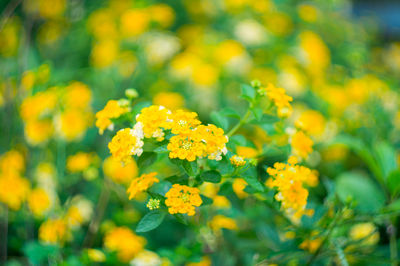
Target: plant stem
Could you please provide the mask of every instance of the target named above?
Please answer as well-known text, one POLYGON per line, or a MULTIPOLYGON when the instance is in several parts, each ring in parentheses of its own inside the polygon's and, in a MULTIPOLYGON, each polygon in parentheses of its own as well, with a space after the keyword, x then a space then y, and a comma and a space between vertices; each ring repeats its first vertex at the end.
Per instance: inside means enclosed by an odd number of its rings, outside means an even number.
POLYGON ((228 132, 227 136, 230 137, 239 129, 240 129, 241 126, 247 122, 247 120, 251 113, 250 108, 249 108, 245 114, 235 126, 228 132))
POLYGON ((86 234, 83 246, 87 248, 89 248, 93 245, 94 238, 97 234, 99 227, 101 221, 104 215, 104 213, 108 203, 110 193, 109 182, 107 178, 104 178, 103 186, 99 197, 98 203, 96 207, 94 215, 96 216, 94 218, 89 225, 87 234, 86 234))
POLYGON ((0 237, 1 241, 0 242, 1 246, 0 255, 0 264, 5 264, 7 260, 7 248, 8 224, 8 208, 5 204, 1 204, 0 206, 4 210, 0 210, 4 213, 4 216, 2 220, 0 226, 1 224, 0 230, 1 228, 0 237))

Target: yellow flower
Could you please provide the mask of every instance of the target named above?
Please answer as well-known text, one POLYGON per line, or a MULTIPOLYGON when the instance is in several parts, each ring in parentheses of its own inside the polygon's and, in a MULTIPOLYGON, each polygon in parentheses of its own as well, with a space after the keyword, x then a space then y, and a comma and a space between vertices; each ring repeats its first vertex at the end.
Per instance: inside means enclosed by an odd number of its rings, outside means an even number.
POLYGON ((49 18, 47 19, 58 17, 62 15, 65 10, 66 6, 66 0, 56 0, 52 1, 51 5, 45 0, 38 0, 39 2, 39 14, 44 18, 49 18))
POLYGON ((328 48, 323 41, 318 35, 313 32, 309 31, 304 31, 299 36, 300 42, 300 46, 303 52, 301 56, 305 66, 310 73, 314 75, 320 75, 323 73, 330 63, 330 52, 328 48))
POLYGON ((201 140, 199 135, 195 131, 190 131, 189 134, 183 135, 179 135, 173 136, 170 140, 169 144, 167 145, 167 149, 170 151, 169 156, 171 158, 178 158, 182 160, 194 161, 198 157, 202 157, 205 149, 205 144, 201 140))
POLYGON ((258 153, 259 153, 255 148, 242 146, 237 146, 236 148, 236 152, 238 156, 249 159, 257 157, 258 153))
POLYGON ((168 118, 172 120, 171 125, 171 131, 174 135, 175 134, 187 133, 202 123, 197 119, 197 114, 194 112, 189 112, 182 110, 178 110, 174 112, 168 118))
POLYGON ((113 157, 120 161, 125 162, 130 159, 132 155, 140 156, 143 151, 142 147, 144 143, 141 138, 143 133, 136 125, 140 125, 137 123, 133 129, 127 128, 119 130, 108 145, 110 151, 113 157))
POLYGON ((113 64, 116 59, 118 58, 119 50, 119 45, 115 40, 107 39, 108 40, 103 40, 95 44, 92 49, 91 56, 91 62, 94 67, 100 68, 104 68, 109 66, 113 64))
POLYGON ((29 194, 30 189, 30 185, 28 180, 22 177, 20 177, 18 173, 9 171, 11 172, 5 173, 0 173, 0 187, 3 188, 0 192, 0 202, 6 203, 10 209, 15 210, 19 210, 22 204, 27 198, 29 194))
POLYGON ((291 142, 292 152, 295 156, 299 156, 301 158, 307 158, 308 156, 312 151, 313 141, 301 131, 297 131, 291 138, 291 142))
POLYGON ((133 199, 134 198, 141 192, 145 191, 155 183, 159 183, 159 179, 155 177, 157 175, 156 171, 148 174, 144 174, 139 177, 134 179, 131 183, 127 191, 129 195, 129 199, 133 199))
POLYGON ((313 110, 308 110, 304 112, 300 115, 300 116, 296 121, 295 123, 296 127, 313 136, 320 136, 324 133, 325 127, 325 119, 320 112, 313 110))
POLYGON ((307 4, 301 4, 298 8, 298 13, 301 19, 307 22, 315 22, 318 18, 319 14, 318 10, 319 11, 315 6, 307 4))
POLYGON ((20 110, 21 117, 25 122, 33 119, 37 119, 50 113, 54 110, 57 104, 57 97, 58 97, 54 88, 47 89, 49 90, 36 93, 35 95, 25 98, 21 105, 20 110))
POLYGON ((124 262, 128 262, 134 258, 140 251, 142 251, 146 241, 143 237, 138 236, 132 232, 133 231, 126 227, 117 227, 106 233, 104 240, 104 246, 108 249, 117 252, 118 259, 124 262))
POLYGON ((246 163, 246 162, 242 157, 235 155, 230 158, 230 162, 236 167, 240 167, 245 165, 246 163))
POLYGON ((202 200, 199 194, 199 189, 190 187, 184 185, 174 184, 172 187, 165 195, 166 198, 165 203, 168 208, 169 213, 172 214, 180 213, 183 214, 187 213, 189 216, 193 216, 195 213, 195 207, 199 207, 202 203, 202 200))
POLYGON ((207 126, 202 125, 198 126, 195 130, 196 134, 200 136, 203 142, 205 143, 204 154, 203 156, 208 156, 208 159, 220 161, 222 159, 222 155, 227 153, 226 143, 228 142, 228 137, 224 135, 223 129, 219 128, 212 124, 208 124, 207 126))
POLYGON ((79 152, 78 154, 72 155, 67 158, 67 168, 70 172, 74 173, 83 171, 89 167, 92 161, 92 159, 93 155, 90 153, 79 152))
POLYGON ((57 244, 61 245, 70 238, 69 232, 68 229, 66 222, 62 219, 57 218, 59 219, 49 219, 42 223, 39 229, 39 237, 40 241, 41 241, 48 244, 57 244))
POLYGON ((73 141, 82 138, 87 129, 90 125, 92 120, 92 113, 79 110, 80 109, 67 109, 60 115, 57 121, 57 128, 59 133, 62 137, 68 141, 73 141))
POLYGON ((93 204, 88 200, 79 195, 74 197, 71 201, 71 205, 68 209, 65 216, 65 220, 68 224, 68 226, 72 228, 76 228, 80 226, 84 223, 89 221, 91 219, 93 212, 93 204))
POLYGON ((210 258, 207 256, 203 256, 200 262, 191 262, 184 265, 186 266, 211 266, 212 264, 210 258))
POLYGON ((146 205, 147 208, 151 210, 159 209, 160 205, 160 200, 158 199, 151 198, 146 205))
POLYGON ((216 61, 220 63, 220 64, 224 64, 228 63, 233 59, 243 55, 245 53, 245 49, 238 41, 232 40, 226 40, 222 42, 216 47, 216 48, 214 53, 216 61))
POLYGON ((25 136, 26 139, 29 144, 34 145, 38 145, 42 144, 46 142, 52 137, 54 130, 54 128, 51 120, 31 120, 27 122, 26 122, 24 130, 25 136))
POLYGON ((248 192, 247 194, 244 190, 248 184, 247 183, 244 179, 240 178, 235 178, 233 183, 232 186, 234 193, 241 199, 242 199, 248 196, 248 192))
POLYGON ((31 90, 35 83, 35 73, 32 71, 29 70, 24 72, 21 80, 21 84, 22 88, 28 91, 29 90, 31 90))
POLYGON ((104 160, 103 167, 104 174, 112 180, 117 183, 122 184, 126 184, 138 175, 138 168, 135 161, 131 159, 122 163, 118 160, 111 156, 104 160))
POLYGON ((91 13, 87 21, 87 27, 90 33, 93 34, 96 39, 115 39, 117 36, 117 29, 115 21, 111 10, 107 9, 99 9, 91 13))
POLYGON ((173 22, 175 18, 175 14, 173 9, 169 6, 161 3, 162 4, 157 4, 153 5, 148 8, 148 12, 151 16, 151 20, 156 22, 162 26, 162 27, 166 27, 170 26, 173 22))
POLYGON ((223 228, 226 229, 233 230, 237 230, 238 228, 235 220, 231 218, 223 216, 224 215, 217 215, 212 218, 213 219, 209 222, 209 226, 216 232, 223 228))
POLYGON ((92 95, 91 91, 88 86, 80 82, 76 81, 72 82, 65 88, 66 92, 64 98, 65 96, 65 104, 67 108, 71 108, 86 109, 88 108, 92 97, 92 95))
POLYGON ((178 93, 170 92, 158 92, 153 98, 153 103, 156 105, 161 105, 171 110, 175 110, 183 107, 184 105, 184 99, 182 95, 178 93))
POLYGON ((103 134, 104 130, 108 128, 112 128, 113 124, 111 120, 111 119, 116 118, 129 111, 129 109, 125 107, 121 107, 118 103, 118 101, 113 100, 109 100, 103 110, 100 111, 96 113, 96 125, 99 129, 99 134, 103 134))
POLYGON ((278 36, 284 36, 288 34, 292 31, 293 27, 293 23, 290 16, 284 13, 280 12, 275 12, 267 14, 265 17, 264 16, 265 20, 266 27, 269 31, 278 36))
POLYGON ((5 57, 11 57, 17 54, 21 34, 20 30, 21 28, 21 24, 19 18, 15 16, 14 16, 10 18, 9 19, 0 32, 0 54, 5 57))
POLYGON ((25 169, 25 162, 24 157, 19 151, 15 150, 11 150, 7 152, 0 156, 0 173, 5 174, 11 172, 22 173, 25 169))
POLYGON ((33 214, 37 217, 42 217, 49 209, 51 205, 50 197, 49 196, 45 190, 41 188, 34 188, 30 193, 28 199, 28 203, 29 207, 33 214))
POLYGON ((293 99, 292 97, 288 96, 283 88, 279 88, 275 87, 272 83, 269 83, 267 87, 262 90, 266 90, 265 91, 261 91, 262 93, 266 93, 267 95, 273 102, 277 108, 279 118, 280 117, 287 117, 291 115, 292 111, 292 107, 290 103, 293 99))
POLYGON ((101 251, 97 249, 88 249, 87 251, 89 259, 94 262, 103 262, 107 259, 106 258, 105 254, 101 251))
POLYGON ((352 226, 349 233, 351 239, 356 241, 360 241, 362 245, 374 245, 378 243, 379 241, 379 233, 376 228, 374 224, 370 223, 363 223, 352 226))
POLYGON ((122 35, 125 37, 133 37, 141 34, 146 31, 149 25, 150 21, 150 14, 147 13, 145 9, 129 9, 131 10, 126 10, 121 16, 120 22, 122 35))
POLYGON ((303 166, 298 166, 296 157, 292 156, 289 159, 287 164, 278 162, 274 164, 274 168, 268 168, 267 171, 271 178, 266 181, 266 186, 273 188, 277 188, 278 192, 275 196, 276 200, 282 203, 282 207, 290 218, 296 223, 303 214, 311 215, 314 212, 305 209, 309 192, 303 185, 316 186, 318 182, 317 173, 303 166))
POLYGON ((311 238, 309 239, 304 240, 299 246, 299 248, 309 251, 311 253, 315 253, 322 243, 322 238, 318 237, 317 238, 318 232, 314 231, 311 234, 311 238))
POLYGON ((162 141, 164 138, 164 134, 163 129, 166 129, 170 127, 170 123, 168 117, 171 113, 169 110, 162 106, 151 105, 153 106, 143 108, 138 116, 137 114, 136 121, 142 124, 144 135, 147 138, 155 137, 158 141, 162 141))

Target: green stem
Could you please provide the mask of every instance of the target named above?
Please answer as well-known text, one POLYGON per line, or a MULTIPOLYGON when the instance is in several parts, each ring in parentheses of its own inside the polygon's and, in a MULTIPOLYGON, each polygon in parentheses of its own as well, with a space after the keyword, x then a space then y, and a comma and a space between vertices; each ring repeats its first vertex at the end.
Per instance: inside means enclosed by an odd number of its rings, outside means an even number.
POLYGON ((227 136, 230 137, 239 129, 240 129, 241 126, 247 122, 247 120, 251 113, 250 108, 249 108, 245 114, 235 126, 228 132, 227 136))
POLYGON ((393 266, 397 266, 398 264, 397 262, 398 258, 396 233, 396 229, 392 223, 390 223, 387 228, 387 232, 389 236, 390 240, 390 251, 391 265, 393 266))

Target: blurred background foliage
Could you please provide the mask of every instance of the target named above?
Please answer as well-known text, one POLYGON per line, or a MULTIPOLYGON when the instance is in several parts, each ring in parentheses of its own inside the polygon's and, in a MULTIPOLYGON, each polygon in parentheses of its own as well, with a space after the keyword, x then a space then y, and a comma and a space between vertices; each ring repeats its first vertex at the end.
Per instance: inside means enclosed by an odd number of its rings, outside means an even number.
MULTIPOLYGON (((312 217, 303 217, 300 225, 294 225, 278 212, 276 202, 259 200, 261 196, 272 199, 273 191, 258 193, 253 189, 224 183, 219 188, 221 206, 206 209, 186 226, 169 216, 156 230, 139 234, 147 239, 146 250, 131 265, 261 265, 280 264, 397 265, 398 246, 400 173, 399 167, 400 137, 399 83, 400 69, 400 45, 398 41, 398 7, 396 1, 357 1, 333 0, 296 1, 250 0, 168 0, 164 1, 124 0, 89 1, 77 0, 2 0, 0 4, 2 15, 0 25, 0 166, 0 257, 5 265, 82 265, 100 263, 111 265, 124 264, 123 260, 104 246, 104 237, 114 226, 126 226, 134 230, 141 217, 146 213, 145 200, 128 201, 125 190, 126 184, 147 166, 145 162, 133 163, 123 169, 109 157, 107 145, 113 134, 107 131, 101 136, 95 126, 95 113, 103 108, 110 99, 133 102, 133 115, 152 102, 173 110, 184 108, 196 111, 203 123, 212 122, 226 130, 234 126, 234 112, 244 114, 247 102, 238 99, 241 85, 257 78, 264 85, 271 83, 283 88, 294 98, 292 117, 277 129, 268 122, 244 126, 230 144, 241 157, 258 159, 258 176, 263 182, 266 178, 265 168, 287 158, 290 126, 299 120, 314 142, 313 151, 304 164, 319 171, 320 185, 310 189, 308 205, 316 211, 312 217), (45 223, 62 214, 73 228, 67 242, 46 238, 45 223), (208 222, 217 213, 233 218, 236 226, 222 225, 211 226, 208 222)), ((153 168, 165 177, 172 176, 176 169, 157 160, 153 168)), ((66 231, 63 225, 50 224, 50 236, 55 230, 66 231)), ((120 241, 130 237, 130 233, 122 232, 120 241)), ((216 201, 214 187, 208 195, 216 201)))

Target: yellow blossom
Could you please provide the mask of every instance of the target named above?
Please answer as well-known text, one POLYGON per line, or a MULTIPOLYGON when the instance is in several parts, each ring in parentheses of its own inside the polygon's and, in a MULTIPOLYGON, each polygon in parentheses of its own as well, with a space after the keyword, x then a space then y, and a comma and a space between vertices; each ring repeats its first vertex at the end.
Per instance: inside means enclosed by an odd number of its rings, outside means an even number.
POLYGON ((209 223, 210 227, 215 231, 219 231, 221 229, 237 230, 238 228, 235 220, 231 218, 223 216, 224 215, 215 215, 209 223))
POLYGON ((316 252, 322 243, 322 238, 317 236, 319 232, 313 231, 311 235, 311 238, 309 239, 304 240, 299 246, 299 248, 309 251, 311 253, 312 253, 316 252))
POLYGON ((107 39, 108 40, 103 40, 95 44, 92 49, 91 56, 91 61, 92 65, 98 68, 103 68, 108 67, 113 64, 116 59, 117 59, 119 52, 119 46, 117 42, 115 40, 107 39))
POLYGON ((267 180, 266 185, 271 188, 277 188, 278 192, 275 196, 276 200, 282 203, 282 207, 290 218, 295 222, 304 214, 312 215, 313 211, 304 209, 307 205, 308 191, 303 185, 316 186, 318 181, 316 172, 302 166, 297 165, 297 159, 292 156, 289 159, 287 164, 278 162, 274 164, 274 168, 268 168, 267 171, 271 178, 267 180))
POLYGON ((255 148, 242 146, 237 146, 236 148, 236 152, 238 156, 249 159, 257 157, 258 153, 259 153, 255 148))
POLYGON ((299 36, 300 42, 300 46, 302 51, 301 58, 304 64, 309 72, 314 75, 321 75, 330 64, 330 53, 329 49, 323 41, 318 35, 313 32, 309 31, 304 31, 299 36))
POLYGON ((89 259, 94 262, 103 262, 107 259, 106 258, 105 254, 101 251, 97 249, 88 249, 87 252, 89 259))
POLYGON ((248 196, 248 192, 247 194, 244 190, 248 184, 247 183, 244 179, 240 178, 235 178, 233 183, 232 186, 234 193, 241 199, 242 199, 248 196))
POLYGON ((89 105, 92 97, 92 95, 91 91, 88 86, 80 82, 75 81, 70 83, 65 89, 66 90, 65 95, 65 103, 66 107, 71 108, 85 109, 90 106, 89 105))
MULTIPOLYGON (((136 155, 140 156, 142 154, 143 150, 142 151, 143 142, 141 137, 142 133, 138 132, 137 128, 132 129, 128 128, 119 130, 116 135, 112 139, 108 146, 111 153, 113 157, 120 161, 125 162, 130 159, 132 155, 136 155)), ((140 123, 136 124, 137 125, 140 123)))
POLYGON ((129 9, 124 12, 121 16, 120 20, 121 28, 122 35, 125 37, 133 37, 138 35, 146 31, 149 25, 150 21, 150 14, 147 13, 145 9, 129 9))
POLYGON ((93 212, 93 204, 88 200, 79 195, 74 197, 71 201, 71 205, 65 215, 65 219, 67 223, 70 228, 76 228, 83 224, 83 223, 87 222, 91 219, 93 212))
POLYGON ((291 115, 292 111, 292 107, 290 103, 293 99, 292 97, 288 96, 283 88, 279 88, 275 87, 272 83, 269 83, 268 86, 261 91, 262 93, 266 93, 267 95, 273 102, 277 108, 279 118, 280 117, 287 117, 291 115))
POLYGON ((57 104, 57 95, 54 87, 47 90, 35 94, 35 95, 25 98, 21 105, 20 110, 21 118, 25 121, 27 121, 40 118, 52 112, 57 104))
POLYGON ((30 193, 28 197, 28 203, 29 207, 33 214, 37 217, 42 217, 46 211, 48 211, 51 205, 51 203, 50 198, 48 194, 44 189, 40 188, 34 188, 30 193))
POLYGON ((296 127, 313 136, 320 136, 324 133, 325 127, 325 119, 322 115, 322 114, 317 111, 313 110, 307 110, 302 113, 295 123, 296 127))
POLYGON ((198 157, 202 157, 205 149, 205 144, 201 140, 199 135, 195 131, 190 131, 189 134, 183 135, 179 135, 173 136, 170 140, 169 144, 167 145, 167 149, 170 151, 169 156, 171 158, 178 158, 182 160, 194 161, 198 157))
POLYGON ((31 120, 26 123, 24 129, 25 137, 28 143, 32 145, 38 145, 42 144, 46 142, 52 137, 54 130, 54 128, 51 120, 31 120))
POLYGON ((197 114, 194 112, 189 112, 182 110, 178 110, 174 112, 168 118, 172 120, 171 127, 170 125, 172 134, 176 134, 187 133, 193 129, 201 123, 197 118, 197 114))
POLYGON ((29 182, 26 178, 20 177, 18 173, 12 172, 4 173, 0 174, 0 187, 3 188, 0 192, 0 202, 6 203, 10 209, 15 210, 19 210, 22 204, 27 198, 29 194, 30 186, 29 182))
POLYGON ((29 70, 24 72, 21 80, 21 84, 22 88, 28 91, 29 90, 31 90, 35 83, 35 73, 32 71, 29 70))
POLYGON ((312 151, 313 141, 301 131, 297 131, 291 138, 290 143, 291 141, 292 152, 295 156, 299 156, 301 158, 307 158, 308 156, 312 151))
POLYGON ((111 156, 104 160, 103 167, 104 174, 112 180, 117 183, 122 184, 126 184, 138 175, 138 168, 135 161, 131 159, 122 163, 118 160, 111 156))
POLYGON ((298 8, 298 13, 300 18, 305 21, 308 22, 315 22, 318 18, 319 13, 317 12, 319 11, 315 6, 307 4, 301 4, 298 8))
POLYGON ((151 210, 159 209, 160 205, 160 200, 158 199, 151 198, 146 205, 147 208, 151 210))
POLYGON ((153 102, 155 105, 159 105, 164 106, 169 109, 171 110, 175 110, 183 107, 184 105, 184 99, 182 95, 178 93, 170 92, 158 92, 153 98, 153 102))
POLYGON ((92 113, 79 110, 80 109, 67 109, 60 115, 57 121, 59 134, 67 141, 73 141, 82 138, 87 129, 90 125, 92 120, 92 113))
POLYGON ((5 174, 11 172, 22 173, 25 169, 25 160, 23 154, 20 152, 16 150, 10 150, 0 156, 0 173, 5 174))
POLYGON ((144 174, 137 178, 133 179, 128 189, 127 188, 127 192, 129 195, 129 199, 133 199, 134 198, 141 192, 145 191, 155 183, 159 183, 159 179, 155 177, 157 175, 156 171, 148 174, 144 174))
POLYGON ((78 152, 77 154, 69 156, 67 159, 67 170, 73 173, 80 172, 85 170, 89 167, 92 162, 93 158, 93 154, 89 153, 82 152, 78 152))
POLYGON ((70 238, 70 234, 66 223, 63 219, 49 219, 42 223, 39 229, 39 237, 40 241, 41 241, 48 244, 57 244, 61 245, 70 238))
POLYGON ((246 163, 246 162, 242 157, 235 155, 230 158, 230 162, 236 167, 240 167, 245 165, 246 163))
POLYGON ((173 9, 169 6, 165 4, 161 3, 162 4, 157 4, 153 5, 148 8, 148 11, 151 17, 151 20, 156 22, 160 24, 162 27, 166 27, 170 26, 173 22, 175 18, 175 14, 173 9))
POLYGON ((100 111, 96 113, 96 125, 99 129, 99 134, 103 134, 104 130, 113 126, 111 119, 113 119, 117 118, 128 111, 128 108, 120 106, 117 101, 113 100, 109 100, 103 110, 100 111))
POLYGON ((199 194, 199 189, 197 188, 189 187, 184 185, 174 184, 172 187, 165 195, 166 198, 165 203, 168 208, 170 214, 182 213, 183 214, 187 213, 189 216, 193 216, 195 213, 195 207, 199 207, 202 203, 202 200, 199 194))
POLYGON ((359 241, 364 245, 374 245, 378 243, 379 241, 379 233, 376 228, 374 224, 370 223, 360 223, 362 224, 357 224, 353 226, 350 230, 349 235, 352 240, 359 241))
POLYGON ((104 240, 104 244, 105 248, 116 252, 119 259, 123 262, 128 262, 134 258, 140 251, 142 251, 146 241, 143 237, 138 236, 132 232, 133 231, 126 227, 117 227, 106 233, 104 240))
POLYGON ((206 155, 209 159, 218 161, 222 159, 222 153, 224 156, 227 152, 226 144, 228 141, 228 137, 224 135, 223 129, 219 128, 212 124, 208 124, 207 126, 202 125, 198 126, 195 130, 205 144, 204 151, 204 158, 206 155))
POLYGON ((166 129, 170 127, 168 117, 171 113, 169 110, 162 106, 151 105, 153 106, 143 108, 138 116, 137 114, 136 121, 142 124, 144 136, 147 138, 153 137, 160 141, 164 140, 164 134, 163 129, 166 129))
POLYGON ((186 266, 211 266, 212 264, 210 258, 207 256, 203 256, 200 262, 191 262, 184 265, 186 266))

